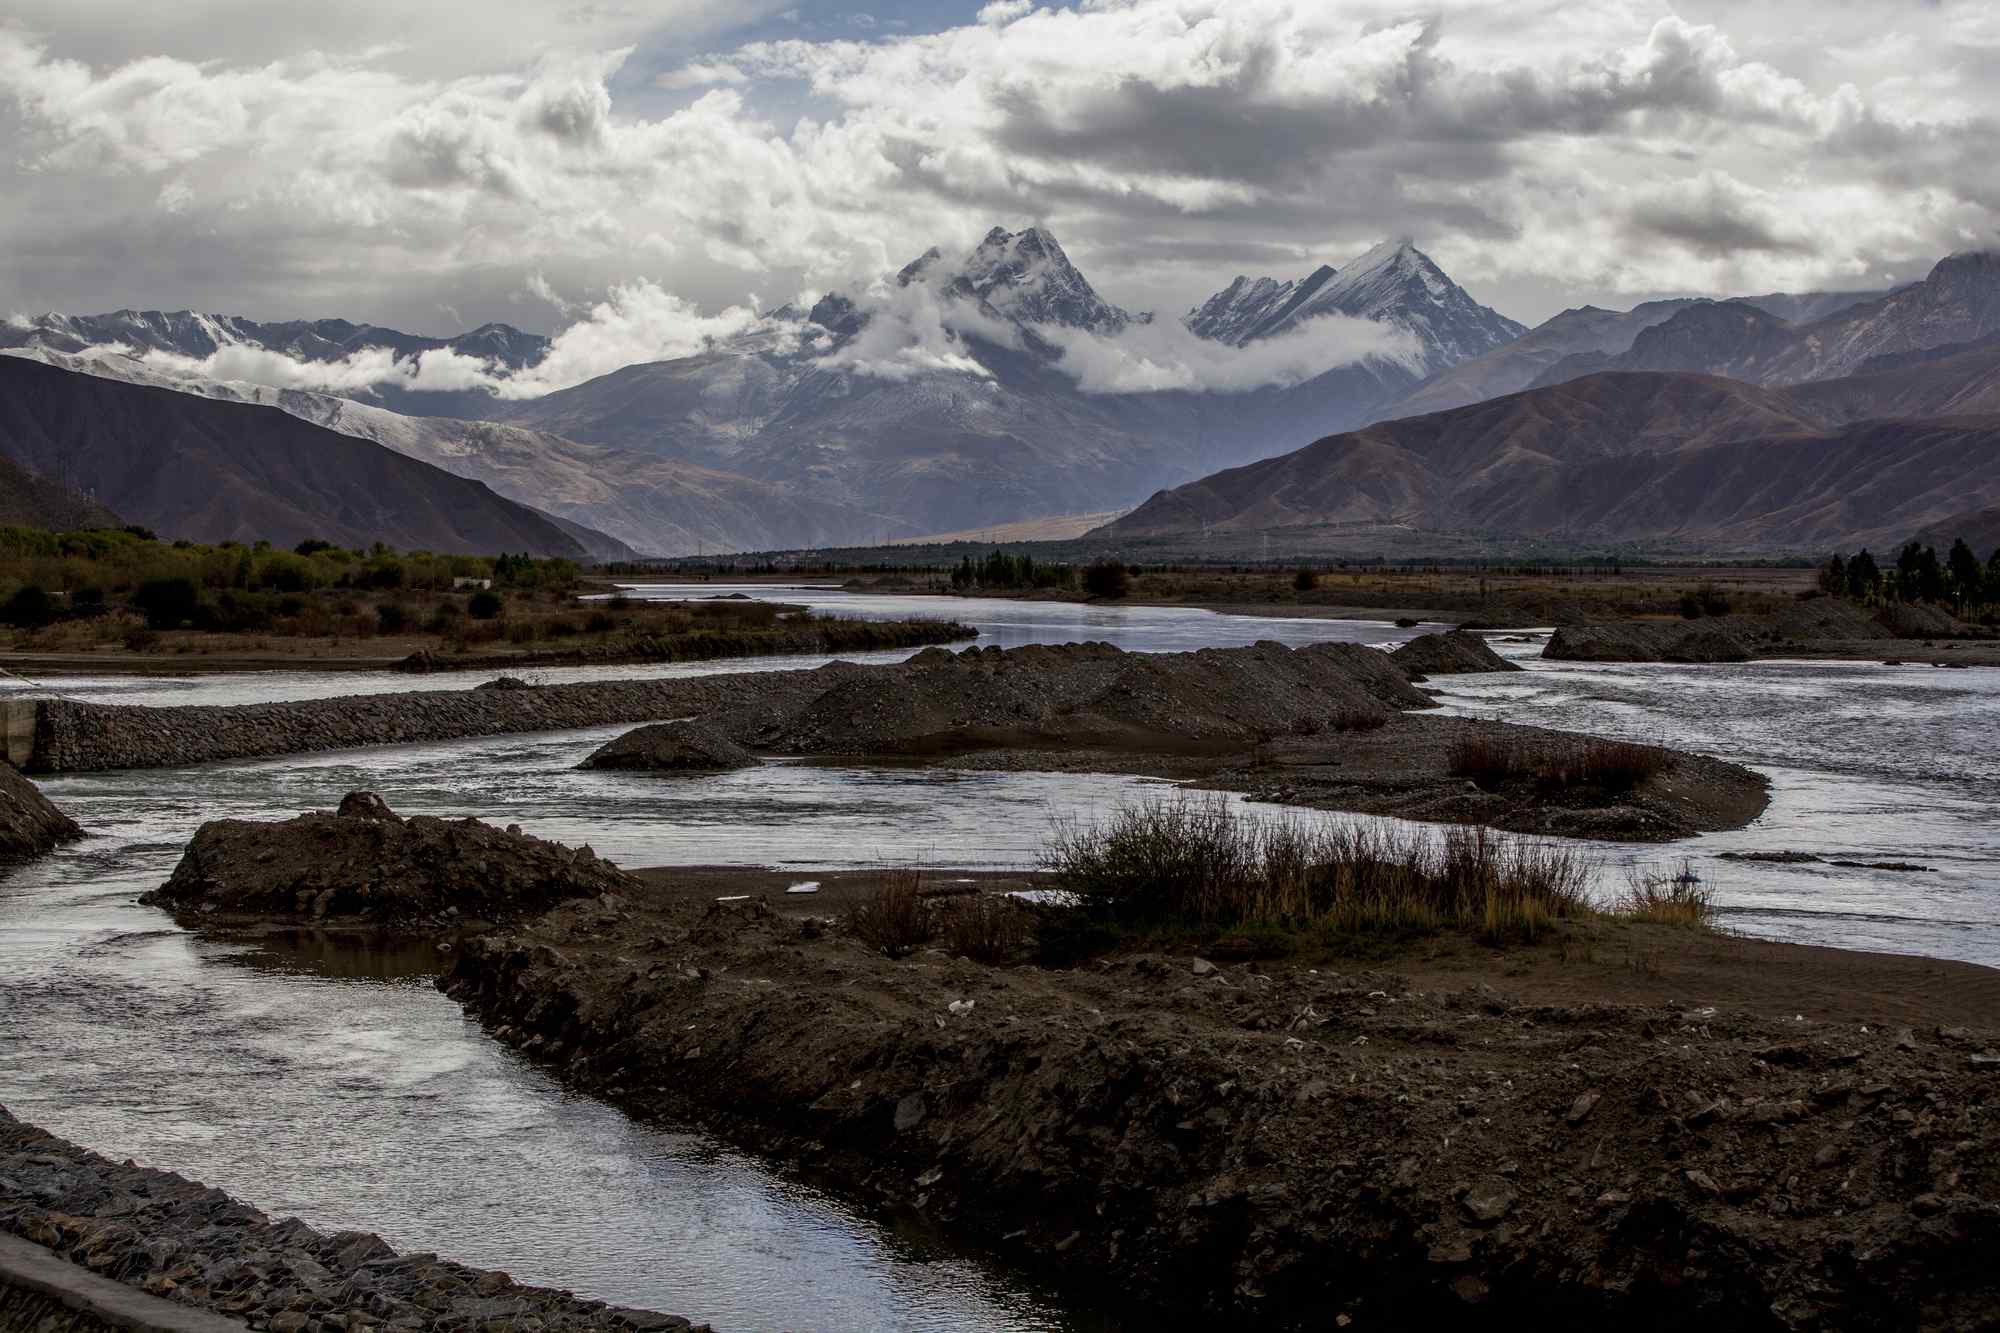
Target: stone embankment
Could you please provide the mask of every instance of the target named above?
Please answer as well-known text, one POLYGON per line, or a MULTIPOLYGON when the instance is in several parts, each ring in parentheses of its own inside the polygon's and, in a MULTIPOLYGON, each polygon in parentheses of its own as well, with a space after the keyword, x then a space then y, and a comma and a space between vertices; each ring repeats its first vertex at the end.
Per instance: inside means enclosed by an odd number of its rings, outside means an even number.
POLYGON ((62 843, 82 836, 82 829, 48 800, 34 784, 5 762, 0 762, 0 860, 42 854, 62 843))
POLYGON ((897 1209, 912 1209, 1049 1276, 1116 1288, 1135 1306, 1200 1310, 1222 1327, 1901 1329, 1989 1327, 2000 1300, 1999 1032, 1885 1023, 1863 993, 1835 1020, 1774 984, 1770 1019, 1694 1001, 1604 1002, 1645 982, 1611 976, 1583 999, 1535 1000, 1465 981, 1419 986, 1384 970, 1279 961, 1229 965, 1150 954, 1117 956, 1069 971, 978 964, 936 949, 893 963, 835 926, 779 916, 760 903, 694 905, 625 898, 567 904, 523 931, 469 940, 441 985, 494 1033, 587 1089, 645 1114, 687 1117, 897 1209))
POLYGON ((139 901, 169 909, 185 922, 297 920, 405 925, 509 921, 544 912, 562 901, 636 889, 639 883, 586 847, 575 849, 474 820, 398 816, 374 793, 356 792, 345 797, 337 813, 309 813, 284 822, 217 820, 202 825, 168 881, 139 901))
MULTIPOLYGON (((500 1333, 692 1333, 694 1326, 679 1316, 615 1307, 545 1288, 517 1285, 505 1272, 477 1270, 424 1253, 401 1255, 376 1235, 351 1231, 323 1233, 293 1218, 276 1221, 221 1192, 164 1171, 112 1161, 18 1121, 0 1107, 0 1232, 18 1236, 93 1274, 125 1284, 189 1311, 207 1311, 271 1333, 462 1333, 474 1329, 500 1333)), ((12 1333, 39 1325, 9 1323, 6 1286, 0 1283, 0 1327, 12 1333)), ((168 1333, 172 1325, 139 1318, 116 1326, 168 1333)), ((76 1333, 95 1333, 86 1323, 76 1333)))
POLYGON ((149 707, 38 700, 32 754, 25 767, 32 772, 71 772, 163 767, 390 744, 437 742, 479 736, 569 730, 798 705, 827 686, 816 671, 767 671, 674 679, 595 682, 514 689, 425 690, 262 704, 149 707))

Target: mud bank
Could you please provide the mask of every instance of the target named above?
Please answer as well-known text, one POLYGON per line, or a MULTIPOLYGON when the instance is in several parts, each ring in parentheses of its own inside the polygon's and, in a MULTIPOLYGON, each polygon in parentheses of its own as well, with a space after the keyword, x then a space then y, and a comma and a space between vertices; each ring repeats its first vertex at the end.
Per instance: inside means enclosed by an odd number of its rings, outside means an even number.
POLYGON ((322 1233, 293 1218, 276 1221, 220 1192, 165 1171, 114 1162, 16 1120, 0 1107, 0 1230, 30 1241, 79 1266, 189 1309, 209 1311, 273 1333, 312 1333, 379 1328, 436 1331, 479 1329, 553 1333, 612 1330, 640 1333, 692 1332, 696 1327, 679 1316, 613 1307, 545 1288, 517 1285, 504 1272, 475 1270, 428 1254, 401 1255, 377 1236, 359 1232, 322 1233))
POLYGON ((1830 660, 1934 660, 1940 665, 2000 665, 2000 640, 1976 637, 1973 630, 1935 607, 1899 605, 1872 610, 1834 598, 1817 598, 1762 615, 1729 615, 1699 619, 1630 621, 1560 628, 1551 636, 1542 656, 1554 660, 1629 662, 1726 663, 1768 658, 1818 658, 1830 660))
POLYGON ((1998 977, 1984 969, 1864 957, 1811 1000, 1786 979, 1839 954, 1745 943, 1726 985, 1670 971, 1697 949, 1732 950, 1739 943, 1632 925, 1600 947, 1648 951, 1648 969, 1592 963, 1581 994, 1563 994, 1567 952, 1426 977, 1333 962, 1212 965, 1187 956, 1126 954, 1064 972, 977 964, 933 950, 891 963, 820 921, 781 916, 760 903, 695 904, 661 890, 563 906, 525 930, 469 940, 440 985, 498 1037, 634 1113, 686 1118, 888 1206, 912 1209, 1021 1263, 1081 1283, 1116 1282, 1139 1305, 1197 1310, 1230 1326, 1322 1326, 1340 1314, 1379 1324, 1654 1328, 1975 1327, 1991 1318, 2000 1280, 1988 1259, 2000 1236, 2000 1062, 1994 1029, 1909 1025, 1910 1000, 1868 990, 1869 969, 1949 971, 1948 985, 1994 1011, 1998 977), (1711 988, 1752 1002, 1714 1004, 1711 988))

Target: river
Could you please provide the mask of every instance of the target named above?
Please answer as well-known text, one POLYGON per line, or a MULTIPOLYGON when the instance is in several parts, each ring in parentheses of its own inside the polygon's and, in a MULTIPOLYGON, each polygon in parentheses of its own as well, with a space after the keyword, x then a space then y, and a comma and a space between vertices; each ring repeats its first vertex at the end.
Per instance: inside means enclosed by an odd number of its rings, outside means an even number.
MULTIPOLYGON (((1030 865, 1051 816, 1100 811, 1155 787, 1135 779, 778 764, 695 781, 576 771, 576 762, 619 728, 51 780, 44 788, 92 832, 86 843, 0 874, 0 1101, 23 1118, 114 1155, 167 1166, 314 1225, 375 1229, 401 1248, 428 1250, 607 1300, 679 1312, 724 1328, 959 1330, 1120 1328, 1115 1313, 1056 1302, 1021 1278, 861 1212, 702 1137, 637 1123, 562 1088, 485 1037, 428 984, 425 957, 342 952, 313 955, 198 940, 131 899, 165 878, 197 824, 218 816, 281 818, 366 786, 405 812, 476 815, 595 849, 627 865, 749 862, 829 868, 897 861, 992 867, 1030 865)), ((1774 778, 1774 806, 1753 828, 1658 849, 1601 848, 1609 892, 1628 862, 1687 856, 1717 891, 1732 927, 1756 934, 2000 962, 2000 783, 1990 763, 2000 726, 2000 672, 1814 664, 1678 667, 1542 663, 1538 643, 1497 645, 1532 670, 1437 681, 1449 710, 1672 743, 1752 764, 1774 778), (1720 859, 1741 850, 1806 850, 1825 862, 1780 866, 1720 859), (1835 860, 1921 862, 1926 873, 1842 869, 1835 860)), ((1142 652, 1324 638, 1386 645, 1416 632, 1375 623, 1227 617, 1194 610, 870 596, 767 586, 759 594, 859 615, 940 614, 978 624, 985 644, 1100 639, 1142 652)), ((475 679, 273 673, 176 679, 64 679, 63 694, 121 702, 237 702, 411 688, 470 688, 475 679)), ((540 672, 542 680, 809 666, 815 659, 540 672)))

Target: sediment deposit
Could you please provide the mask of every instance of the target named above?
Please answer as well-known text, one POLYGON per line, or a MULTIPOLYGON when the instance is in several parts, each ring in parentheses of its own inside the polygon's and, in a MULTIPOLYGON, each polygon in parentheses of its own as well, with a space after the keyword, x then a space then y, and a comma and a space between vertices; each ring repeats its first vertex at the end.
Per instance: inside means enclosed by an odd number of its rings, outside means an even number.
POLYGON ((504 921, 541 913, 563 901, 629 890, 637 883, 586 847, 575 849, 474 820, 398 816, 372 792, 349 794, 337 813, 309 813, 285 822, 218 820, 202 824, 169 880, 140 901, 169 909, 181 920, 348 922, 391 924, 504 921))
POLYGON ((1522 668, 1497 654, 1481 636, 1465 631, 1452 631, 1420 635, 1390 652, 1389 657, 1415 680, 1429 675, 1478 673, 1492 671, 1516 671, 1522 668))
MULTIPOLYGON (((441 984, 496 1035, 635 1113, 688 1118, 886 1204, 919 1211, 1040 1271, 1121 1290, 1133 1304, 1201 1310, 1232 1327, 1328 1326, 1340 1316, 1412 1328, 1442 1321, 1501 1327, 1950 1328, 1984 1326, 2000 1297, 1991 1248, 2000 1241, 2000 1051, 1991 1028, 1914 1028, 1893 1017, 1910 1006, 1862 989, 1863 955, 1826 1003, 1784 994, 1754 958, 1732 984, 1763 988, 1782 1019, 1701 1002, 1522 999, 1507 982, 1419 984, 1369 965, 1215 964, 1186 956, 1122 955, 1063 972, 976 964, 933 949, 894 963, 820 922, 781 916, 759 903, 693 905, 629 896, 566 905, 525 930, 470 940, 441 984)), ((1691 985, 1626 973, 1631 993, 1676 995, 1691 985)), ((1599 996, 1618 990, 1617 969, 1590 965, 1599 996)), ((1560 990, 1563 979, 1524 971, 1521 985, 1560 990)), ((1993 973, 1962 967, 1971 984, 1993 991, 1993 973)), ((1636 926, 1622 947, 1647 948, 1636 926)))
POLYGON ((1955 661, 2000 661, 2000 644, 1971 637, 1973 631, 1936 607, 1899 604, 1870 610, 1839 598, 1818 597, 1760 615, 1727 615, 1686 620, 1637 620, 1558 628, 1542 653, 1551 660, 1627 662, 1724 663, 1776 657, 1819 657, 1853 659, 1951 656, 1955 661))

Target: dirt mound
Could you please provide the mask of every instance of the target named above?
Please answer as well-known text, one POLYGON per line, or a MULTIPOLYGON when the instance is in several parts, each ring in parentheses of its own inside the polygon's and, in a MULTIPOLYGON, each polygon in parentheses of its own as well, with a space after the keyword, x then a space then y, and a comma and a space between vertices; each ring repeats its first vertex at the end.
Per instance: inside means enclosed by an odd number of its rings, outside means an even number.
POLYGON ((47 852, 59 844, 82 836, 82 829, 53 805, 33 783, 4 761, 0 761, 0 859, 35 855, 47 852))
MULTIPOLYGON (((1821 651, 1834 646, 1881 642, 1914 631, 1884 622, 1893 616, 1912 616, 1924 624, 1935 624, 1937 617, 1962 631, 1964 627, 1932 608, 1894 607, 1877 615, 1841 598, 1817 597, 1764 614, 1723 616, 1681 621, 1634 621, 1561 628, 1551 637, 1543 655, 1552 660, 1610 661, 1733 662, 1821 651)), ((1940 629, 1922 633, 1947 633, 1940 629)))
POLYGON ((754 755, 705 722, 678 721, 642 727, 627 733, 602 746, 578 766, 584 769, 609 769, 672 772, 716 772, 752 766, 757 762, 754 755))
POLYGON ((200 919, 290 919, 358 921, 392 924, 462 920, 502 921, 543 912, 565 900, 628 892, 637 882, 587 848, 575 849, 469 819, 398 816, 373 793, 352 793, 336 815, 315 811, 284 822, 216 820, 202 825, 167 883, 140 901, 200 919))
MULTIPOLYGON (((1659 926, 1545 951, 1483 968, 1483 985, 1448 967, 1427 983, 1337 960, 1214 965, 1183 956, 1118 955, 1064 972, 978 965, 936 950, 891 964, 842 934, 774 915, 760 904, 684 908, 643 901, 566 906, 518 936, 487 935, 459 952, 443 987, 504 1040, 557 1065, 573 1083, 657 1115, 686 1115, 898 1209, 910 1209, 1052 1276, 1116 1288, 1135 1305, 1200 1310, 1221 1327, 1397 1326, 1874 1329, 1985 1327, 2000 1293, 1990 1248, 2000 1239, 2000 1139, 1987 1132, 2000 1032, 1908 1027, 1851 990, 1852 965, 1828 971, 1841 1012, 1767 986, 1772 1018, 1731 1009, 1693 975, 1654 983, 1632 964, 1583 957, 1593 946, 1639 958, 1684 936, 1659 926), (1587 995, 1553 1000, 1546 994, 1588 973, 1587 995)), ((1690 961, 1733 947, 1705 936, 1690 961)))
POLYGON ((1355 645, 1320 645, 1294 650, 1270 641, 1249 647, 1174 654, 1134 654, 1098 643, 947 652, 927 651, 896 668, 850 673, 754 740, 781 750, 812 754, 935 753, 989 748, 1086 746, 1163 751, 1240 749, 1279 734, 1381 725, 1394 710, 1432 706, 1383 653, 1355 645))
POLYGON ((1420 635, 1388 654, 1413 680, 1428 675, 1521 670, 1519 666, 1501 657, 1480 636, 1460 630, 1420 635))

